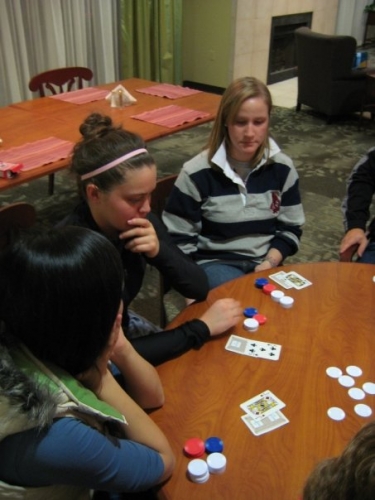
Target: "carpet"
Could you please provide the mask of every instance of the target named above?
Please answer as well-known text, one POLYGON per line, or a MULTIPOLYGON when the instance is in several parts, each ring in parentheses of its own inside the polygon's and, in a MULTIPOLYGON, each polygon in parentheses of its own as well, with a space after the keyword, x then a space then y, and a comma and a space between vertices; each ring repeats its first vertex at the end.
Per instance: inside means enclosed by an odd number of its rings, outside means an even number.
MULTIPOLYGON (((294 263, 316 261, 333 261, 338 259, 338 247, 343 234, 341 203, 345 193, 347 178, 356 162, 364 155, 369 148, 375 146, 375 124, 367 117, 360 128, 358 115, 342 118, 328 125, 324 118, 304 107, 298 113, 293 109, 276 107, 273 111, 271 122, 272 135, 283 151, 292 158, 300 177, 300 188, 306 219, 300 250, 296 255, 289 258, 286 263, 294 263)), ((32 182, 0 193, 0 205, 21 201, 31 202, 37 209, 37 224, 43 228, 51 227, 65 216, 73 207, 77 201, 75 181, 66 170, 55 174, 55 195, 48 196, 47 176, 32 182)), ((182 164, 200 151, 205 145, 212 124, 205 124, 149 143, 148 148, 155 158, 158 168, 159 177, 179 172, 182 164)), ((157 294, 157 270, 149 268, 141 293, 131 305, 135 310, 157 323, 158 319, 157 294)), ((183 299, 175 292, 170 292, 165 298, 168 319, 172 319, 184 304, 183 299)))

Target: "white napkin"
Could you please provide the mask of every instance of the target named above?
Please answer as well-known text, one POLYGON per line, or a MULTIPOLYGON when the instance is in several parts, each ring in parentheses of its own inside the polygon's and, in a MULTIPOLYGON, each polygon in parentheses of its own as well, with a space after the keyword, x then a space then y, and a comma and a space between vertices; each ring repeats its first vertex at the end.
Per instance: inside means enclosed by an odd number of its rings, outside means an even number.
POLYGON ((114 88, 111 92, 107 94, 106 98, 110 103, 111 107, 116 107, 121 108, 130 105, 138 101, 120 84, 114 88))

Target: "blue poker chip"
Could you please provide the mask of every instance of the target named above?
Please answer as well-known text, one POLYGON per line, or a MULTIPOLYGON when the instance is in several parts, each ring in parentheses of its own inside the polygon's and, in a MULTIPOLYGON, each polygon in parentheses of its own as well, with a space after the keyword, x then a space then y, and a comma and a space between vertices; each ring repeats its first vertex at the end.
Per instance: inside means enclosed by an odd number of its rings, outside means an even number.
POLYGON ((243 312, 244 316, 251 318, 258 313, 258 311, 257 309, 252 307, 247 307, 249 308, 245 308, 243 312))
POLYGON ((216 437, 210 437, 206 439, 205 444, 205 449, 206 453, 210 454, 211 453, 217 453, 215 452, 221 453, 223 450, 224 446, 223 442, 220 438, 216 437))
POLYGON ((264 286, 268 284, 269 282, 267 278, 259 278, 255 280, 255 284, 256 288, 262 289, 263 287, 264 286))

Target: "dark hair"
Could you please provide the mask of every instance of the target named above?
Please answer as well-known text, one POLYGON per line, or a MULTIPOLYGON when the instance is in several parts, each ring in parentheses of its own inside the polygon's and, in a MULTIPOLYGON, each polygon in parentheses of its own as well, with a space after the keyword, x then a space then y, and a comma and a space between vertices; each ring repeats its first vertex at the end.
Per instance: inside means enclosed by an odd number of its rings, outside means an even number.
POLYGON ((4 251, 0 256, 0 317, 4 322, 7 334, 24 343, 37 358, 54 363, 74 375, 84 371, 94 365, 98 357, 106 347, 120 306, 123 284, 123 270, 120 258, 115 248, 104 236, 85 228, 67 226, 60 229, 53 229, 42 234, 32 232, 22 237, 4 251))
POLYGON ((325 460, 318 464, 309 477, 305 485, 303 493, 303 500, 373 500, 375 497, 375 422, 371 422, 361 429, 353 438, 339 457, 325 460))
MULTIPOLYGON (((272 98, 268 88, 263 82, 254 77, 242 77, 235 80, 228 86, 223 95, 220 104, 208 142, 208 158, 210 162, 224 139, 228 150, 231 142, 230 141, 226 124, 233 124, 244 101, 251 98, 261 97, 265 102, 268 108, 269 116, 272 109, 272 98)), ((269 147, 269 134, 257 152, 254 159, 254 164, 257 164, 261 159, 266 147, 269 147)))
POLYGON ((145 166, 154 166, 155 162, 152 156, 148 153, 143 153, 132 158, 98 175, 89 178, 82 181, 80 176, 92 172, 96 169, 128 153, 140 148, 145 148, 145 142, 140 136, 129 131, 124 130, 121 126, 114 126, 111 118, 97 113, 93 113, 87 117, 80 127, 82 137, 81 141, 77 143, 73 149, 70 171, 77 175, 77 183, 80 194, 84 199, 86 196, 85 189, 87 184, 91 183, 96 185, 101 191, 109 191, 115 186, 126 182, 126 171, 130 169, 136 169, 145 166))

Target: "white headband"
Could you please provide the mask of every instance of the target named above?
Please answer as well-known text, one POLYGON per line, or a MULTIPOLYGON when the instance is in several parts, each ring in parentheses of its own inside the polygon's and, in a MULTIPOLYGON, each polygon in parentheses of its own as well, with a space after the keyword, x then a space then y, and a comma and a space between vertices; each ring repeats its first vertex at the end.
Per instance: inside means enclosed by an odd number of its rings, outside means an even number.
POLYGON ((85 180, 89 178, 104 172, 114 167, 128 159, 141 154, 143 153, 147 153, 147 150, 144 148, 140 148, 124 155, 117 159, 116 159, 109 163, 92 171, 81 176, 81 180, 85 180))

